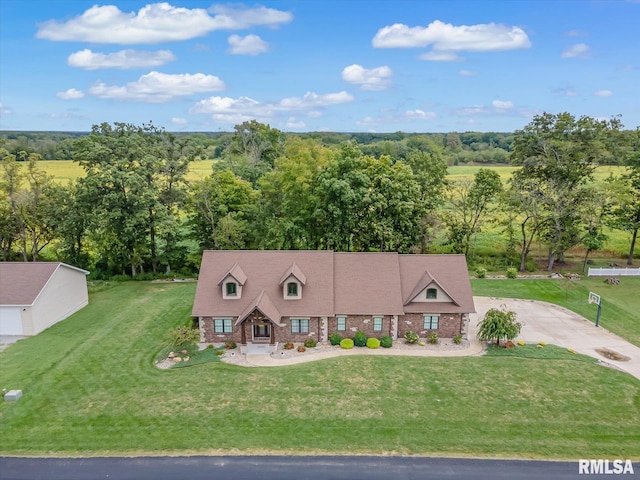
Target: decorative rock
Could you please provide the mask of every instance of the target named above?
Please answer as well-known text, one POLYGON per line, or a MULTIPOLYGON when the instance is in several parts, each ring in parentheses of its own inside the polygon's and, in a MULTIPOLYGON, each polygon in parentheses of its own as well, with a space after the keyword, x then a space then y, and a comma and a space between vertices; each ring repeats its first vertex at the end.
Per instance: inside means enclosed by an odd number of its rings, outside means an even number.
POLYGON ((183 360, 185 362, 189 361, 190 357, 186 356, 188 357, 184 357, 183 360))
POLYGON ((174 357, 173 360, 173 362, 178 363, 182 361, 182 358, 180 357, 174 357))
POLYGON ((174 352, 170 352, 168 355, 168 359, 169 358, 171 359, 175 357, 175 353, 174 352))
POLYGON ((180 352, 184 355, 188 353, 187 350, 183 350, 180 352))

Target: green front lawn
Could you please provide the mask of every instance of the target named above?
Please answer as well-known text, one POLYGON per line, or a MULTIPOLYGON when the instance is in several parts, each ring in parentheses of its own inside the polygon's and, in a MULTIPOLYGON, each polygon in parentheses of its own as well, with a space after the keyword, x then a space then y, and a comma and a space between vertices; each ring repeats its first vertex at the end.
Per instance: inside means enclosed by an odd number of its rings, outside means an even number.
POLYGON ((162 371, 152 365, 167 330, 188 320, 196 284, 128 282, 92 294, 89 307, 37 336, 23 340, 0 353, 0 379, 3 388, 21 388, 24 396, 16 403, 0 403, 0 455, 94 455, 259 453, 398 454, 547 458, 640 458, 640 382, 627 374, 571 358, 531 358, 487 356, 464 358, 423 358, 370 356, 346 357, 278 368, 246 368, 218 362, 162 371))
POLYGON ((563 279, 476 279, 471 282, 474 295, 508 298, 535 299, 561 305, 595 322, 597 310, 597 305, 588 303, 589 292, 592 291, 601 295, 602 305, 600 325, 640 347, 640 277, 621 277, 619 285, 604 284, 604 278, 594 278, 582 277, 581 281, 574 281, 563 279))

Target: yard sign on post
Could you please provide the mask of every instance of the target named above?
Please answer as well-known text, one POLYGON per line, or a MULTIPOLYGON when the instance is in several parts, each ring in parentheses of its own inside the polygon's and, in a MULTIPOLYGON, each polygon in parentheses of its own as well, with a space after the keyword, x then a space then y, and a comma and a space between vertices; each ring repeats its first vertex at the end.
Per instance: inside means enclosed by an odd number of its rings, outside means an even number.
POLYGON ((588 302, 591 303, 596 303, 598 307, 595 326, 597 327, 599 326, 599 322, 601 311, 601 299, 599 295, 593 292, 590 292, 588 302))

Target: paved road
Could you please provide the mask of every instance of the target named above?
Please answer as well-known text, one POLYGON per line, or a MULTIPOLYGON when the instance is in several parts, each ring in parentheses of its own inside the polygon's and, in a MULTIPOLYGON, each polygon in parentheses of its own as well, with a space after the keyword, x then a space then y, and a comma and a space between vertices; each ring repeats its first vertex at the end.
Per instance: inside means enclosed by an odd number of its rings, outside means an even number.
MULTIPOLYGON (((584 479, 586 475, 580 475, 578 462, 547 462, 535 461, 394 457, 282 457, 229 456, 223 457, 170 457, 39 459, 17 458, 0 458, 0 480, 157 480, 170 479, 209 480, 222 479, 245 480, 329 480, 333 479, 358 480, 450 480, 454 479, 473 480, 529 480, 548 479, 561 480, 584 479)), ((632 465, 637 475, 627 475, 623 478, 638 478, 640 474, 640 464, 636 463, 632 465)), ((590 475, 585 478, 611 478, 611 475, 590 475)))

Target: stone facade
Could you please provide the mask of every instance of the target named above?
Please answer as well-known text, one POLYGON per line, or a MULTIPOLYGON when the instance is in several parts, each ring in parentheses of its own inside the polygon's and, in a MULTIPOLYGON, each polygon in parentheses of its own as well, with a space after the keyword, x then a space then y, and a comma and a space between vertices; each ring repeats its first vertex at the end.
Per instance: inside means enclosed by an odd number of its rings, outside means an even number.
POLYGON ((420 313, 410 313, 398 317, 398 338, 403 338, 406 331, 412 331, 418 334, 421 338, 425 338, 429 334, 435 331, 440 338, 451 338, 457 334, 462 334, 463 322, 462 314, 439 314, 438 330, 428 330, 424 329, 424 314, 420 313))
POLYGON ((379 338, 384 335, 392 336, 392 317, 387 315, 376 315, 376 317, 382 317, 382 329, 379 331, 374 331, 373 315, 346 315, 346 329, 342 331, 337 330, 337 317, 329 317, 328 322, 328 336, 337 333, 344 338, 352 338, 358 330, 362 330, 368 338, 373 337, 379 338))
MULTIPOLYGON (((394 334, 394 318, 388 315, 382 316, 382 331, 374 331, 373 315, 346 315, 346 329, 342 331, 337 331, 337 317, 329 317, 326 321, 319 317, 309 317, 309 331, 304 333, 291 333, 291 317, 282 317, 280 321, 281 326, 276 326, 270 323, 272 335, 270 339, 271 343, 284 343, 288 342, 301 343, 308 338, 312 338, 318 342, 326 341, 324 325, 326 325, 326 337, 336 332, 344 338, 351 338, 360 329, 369 337, 381 338, 384 334, 396 338, 403 338, 406 331, 413 331, 423 338, 435 331, 440 338, 452 338, 454 335, 464 333, 465 321, 462 314, 440 314, 438 330, 424 330, 423 313, 413 313, 398 316, 397 321, 397 337, 394 334)), ((201 341, 211 343, 222 343, 228 340, 233 340, 239 344, 243 344, 243 328, 245 342, 252 342, 252 333, 253 325, 265 323, 264 317, 258 312, 254 312, 245 320, 241 326, 234 326, 238 317, 232 317, 233 333, 214 333, 214 319, 210 317, 201 317, 199 324, 201 335, 201 341)))

